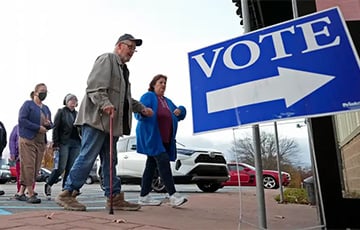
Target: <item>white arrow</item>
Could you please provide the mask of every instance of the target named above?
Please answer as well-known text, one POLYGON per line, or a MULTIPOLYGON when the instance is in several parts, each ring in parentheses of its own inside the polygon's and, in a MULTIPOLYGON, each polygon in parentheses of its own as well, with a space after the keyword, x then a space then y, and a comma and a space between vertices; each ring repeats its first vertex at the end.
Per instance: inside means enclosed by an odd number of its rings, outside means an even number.
POLYGON ((237 85, 208 92, 206 94, 208 113, 216 112, 253 104, 269 101, 281 99, 285 100, 286 107, 289 107, 295 103, 335 78, 334 76, 309 72, 278 67, 279 75, 263 79, 237 85))

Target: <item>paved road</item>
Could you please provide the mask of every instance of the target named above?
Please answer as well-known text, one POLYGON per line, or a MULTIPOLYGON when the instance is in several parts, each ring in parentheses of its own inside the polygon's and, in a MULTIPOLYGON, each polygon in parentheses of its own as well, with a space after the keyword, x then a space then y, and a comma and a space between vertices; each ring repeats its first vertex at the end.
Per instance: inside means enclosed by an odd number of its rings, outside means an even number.
MULTIPOLYGON (((39 193, 38 197, 42 200, 41 204, 30 204, 14 199, 14 195, 16 190, 16 185, 11 183, 0 185, 0 188, 5 191, 5 195, 0 197, 0 214, 8 214, 15 213, 27 210, 63 210, 63 208, 57 205, 54 200, 55 196, 61 191, 61 182, 52 186, 52 196, 50 201, 44 194, 44 183, 37 183, 35 189, 39 193)), ((84 185, 81 196, 78 197, 78 200, 83 203, 87 206, 89 210, 100 210, 105 208, 105 201, 103 193, 98 183, 90 185, 84 185)), ((126 193, 126 197, 133 201, 134 201, 139 193, 139 186, 128 186, 126 189, 124 185, 124 190, 130 191, 126 193)))
MULTIPOLYGON (((5 195, 0 197, 0 215, 5 215, 30 210, 63 210, 63 208, 57 205, 54 200, 55 196, 61 191, 61 182, 52 186, 52 191, 53 195, 49 201, 44 194, 44 183, 37 183, 35 189, 39 193, 38 197, 42 200, 41 204, 31 204, 13 199, 16 189, 16 184, 10 183, 0 185, 0 188, 5 191, 5 195)), ((95 183, 90 185, 85 185, 82 189, 82 193, 78 198, 78 200, 86 205, 88 210, 101 210, 105 209, 105 200, 103 192, 98 183, 95 183)), ((122 189, 125 193, 126 199, 132 202, 136 202, 140 192, 140 186, 136 185, 123 185, 122 189)), ((177 190, 182 193, 189 195, 203 194, 203 192, 194 185, 176 185, 177 190)), ((217 193, 224 193, 236 191, 237 187, 227 187, 217 191, 217 193)), ((161 193, 152 193, 155 199, 163 200, 166 195, 161 193)), ((242 189, 254 190, 254 187, 245 187, 242 189)))

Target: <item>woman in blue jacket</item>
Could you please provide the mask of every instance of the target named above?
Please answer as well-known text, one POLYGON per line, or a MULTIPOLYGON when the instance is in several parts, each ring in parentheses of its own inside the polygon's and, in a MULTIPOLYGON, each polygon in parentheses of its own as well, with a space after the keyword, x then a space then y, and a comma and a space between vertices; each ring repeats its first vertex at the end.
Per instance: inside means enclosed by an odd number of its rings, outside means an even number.
POLYGON ((20 178, 20 185, 21 183, 20 191, 15 196, 16 199, 30 203, 40 203, 41 201, 35 194, 32 185, 36 181, 36 177, 39 172, 47 141, 46 134, 48 130, 52 128, 51 113, 48 107, 43 102, 47 95, 47 87, 43 82, 36 85, 35 89, 31 94, 32 100, 26 100, 20 108, 18 121, 19 129, 19 152, 21 169, 20 178), (28 190, 28 197, 25 196, 25 190, 28 190))
POLYGON ((149 195, 152 189, 151 185, 157 167, 160 176, 163 181, 167 191, 170 196, 170 206, 177 207, 185 203, 187 199, 176 192, 176 191, 170 166, 170 161, 176 161, 176 136, 178 121, 183 120, 186 115, 186 109, 182 106, 177 107, 170 99, 164 96, 166 88, 167 77, 160 74, 154 77, 150 83, 149 86, 148 92, 143 95, 140 100, 145 106, 151 108, 154 112, 153 116, 149 117, 146 117, 137 112, 135 116, 138 121, 136 129, 137 152, 148 155, 142 179, 140 196, 138 203, 142 205, 160 205, 161 201, 152 199, 149 195))

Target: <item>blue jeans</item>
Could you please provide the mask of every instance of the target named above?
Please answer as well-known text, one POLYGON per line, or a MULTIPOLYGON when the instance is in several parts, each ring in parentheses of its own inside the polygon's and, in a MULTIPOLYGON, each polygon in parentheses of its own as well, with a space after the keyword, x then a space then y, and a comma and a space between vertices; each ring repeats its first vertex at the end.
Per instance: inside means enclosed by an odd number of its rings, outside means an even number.
MULTIPOLYGON (((65 184, 64 189, 71 192, 75 190, 79 191, 84 184, 89 174, 98 155, 100 155, 101 162, 102 166, 102 170, 104 181, 105 192, 105 196, 110 197, 110 138, 109 134, 99 130, 91 127, 85 124, 82 128, 82 134, 81 147, 79 155, 76 159, 70 171, 65 184)), ((115 195, 120 193, 121 189, 121 185, 120 180, 116 175, 117 154, 116 145, 118 137, 113 137, 112 172, 112 194, 115 195)))
POLYGON ((48 180, 47 184, 51 186, 56 183, 58 177, 65 171, 64 177, 62 183, 62 187, 64 187, 66 179, 75 160, 79 154, 81 145, 80 140, 69 139, 66 144, 62 144, 60 145, 59 156, 58 168, 57 169, 53 169, 52 172, 49 177, 48 180))
POLYGON ((164 183, 165 187, 167 191, 170 196, 174 194, 176 191, 170 166, 170 162, 168 153, 164 152, 165 153, 160 153, 159 155, 153 156, 148 156, 143 174, 141 185, 141 189, 140 196, 145 196, 149 194, 151 192, 152 188, 152 180, 153 180, 156 168, 158 168, 158 171, 160 176, 164 183))

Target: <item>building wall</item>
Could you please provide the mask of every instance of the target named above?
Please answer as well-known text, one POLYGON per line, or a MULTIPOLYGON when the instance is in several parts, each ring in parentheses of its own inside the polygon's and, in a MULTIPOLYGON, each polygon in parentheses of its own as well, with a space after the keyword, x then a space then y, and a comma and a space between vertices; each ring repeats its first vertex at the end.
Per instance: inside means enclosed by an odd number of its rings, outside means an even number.
MULTIPOLYGON (((340 151, 342 162, 343 181, 344 187, 344 197, 351 198, 360 198, 360 136, 358 132, 349 142, 344 144, 340 147, 340 151)), ((342 123, 340 123, 335 126, 338 126, 342 123)), ((356 130, 360 129, 357 126, 356 130)))
MULTIPOLYGON (((360 198, 360 112, 351 112, 347 113, 341 114, 334 116, 336 133, 341 157, 341 170, 343 175, 344 195, 347 197, 355 197, 360 198)), ((360 15, 360 0, 316 0, 316 5, 317 11, 319 11, 336 6, 339 7, 348 26, 350 31, 353 31, 353 40, 358 51, 359 49, 359 42, 356 36, 358 30, 360 15)))
POLYGON ((347 113, 341 114, 334 116, 336 133, 341 156, 341 168, 343 177, 344 193, 343 191, 344 197, 353 198, 360 198, 360 112, 351 112, 347 113))
POLYGON ((360 112, 358 111, 356 112, 350 112, 341 114, 334 116, 335 120, 337 135, 337 140, 339 144, 340 147, 345 146, 343 145, 347 144, 360 133, 360 112))
POLYGON ((346 21, 355 20, 360 20, 360 1, 358 0, 316 0, 316 3, 317 11, 319 11, 336 6, 339 6, 342 13, 346 21))

